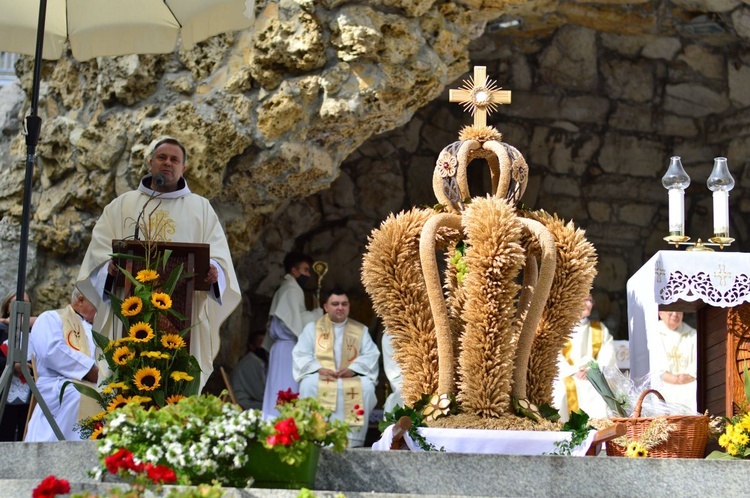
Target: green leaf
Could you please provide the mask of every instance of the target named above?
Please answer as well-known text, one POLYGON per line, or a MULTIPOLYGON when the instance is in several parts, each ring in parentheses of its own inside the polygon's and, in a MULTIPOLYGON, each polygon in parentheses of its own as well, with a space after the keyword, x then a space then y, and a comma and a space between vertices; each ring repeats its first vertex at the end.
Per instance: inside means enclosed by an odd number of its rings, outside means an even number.
POLYGON ((183 263, 174 268, 164 286, 164 290, 163 291, 171 296, 177 283, 181 280, 181 276, 183 269, 183 263))
POLYGON ((748 373, 747 361, 743 361, 743 378, 744 390, 746 398, 746 402, 750 405, 750 376, 748 373))
POLYGON ((597 362, 593 361, 588 363, 589 370, 586 371, 586 376, 589 380, 594 388, 602 397, 609 408, 621 417, 627 417, 627 414, 624 408, 624 403, 616 398, 600 369, 597 362))
POLYGON ((114 253, 109 255, 113 259, 123 259, 128 260, 145 262, 146 261, 145 257, 130 254, 120 253, 114 253))
POLYGON ((539 411, 543 418, 554 422, 559 420, 560 416, 559 411, 548 403, 544 403, 538 407, 539 411))
POLYGON ((106 336, 98 332, 92 330, 93 339, 97 346, 103 351, 104 351, 109 344, 110 339, 106 336))
POLYGON ((87 385, 83 384, 70 380, 63 383, 60 392, 58 403, 62 404, 63 396, 68 385, 72 385, 78 392, 95 400, 103 409, 107 407, 105 400, 97 390, 87 385))
POLYGON ((706 457, 706 460, 740 460, 740 458, 735 457, 727 453, 715 450, 706 457))

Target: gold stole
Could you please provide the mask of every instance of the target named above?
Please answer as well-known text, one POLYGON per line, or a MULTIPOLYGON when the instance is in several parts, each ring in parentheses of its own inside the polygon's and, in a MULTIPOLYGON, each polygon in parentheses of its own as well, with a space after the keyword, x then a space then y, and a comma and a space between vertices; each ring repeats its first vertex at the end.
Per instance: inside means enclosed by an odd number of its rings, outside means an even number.
MULTIPOLYGON (((337 369, 334 353, 334 335, 333 324, 327 314, 316 321, 315 330, 316 339, 315 346, 315 352, 316 358, 323 368, 335 371, 346 369, 358 356, 364 330, 364 326, 358 322, 348 319, 345 327, 342 347, 341 363, 337 369)), ((334 411, 337 409, 338 385, 337 380, 341 380, 344 391, 344 409, 345 421, 351 425, 364 426, 364 406, 361 380, 357 377, 337 379, 319 376, 318 387, 318 398, 323 406, 334 411)))
MULTIPOLYGON (((579 407, 577 391, 573 375, 564 378, 567 397, 568 413, 578 411, 579 407)), ((589 321, 591 331, 592 351, 592 357, 596 358, 601 348, 603 337, 603 332, 601 322, 597 321, 589 321)), ((572 366, 575 364, 570 355, 572 348, 572 343, 569 339, 563 348, 562 353, 567 362, 572 366)))
MULTIPOLYGON (((91 358, 91 355, 88 339, 80 317, 70 305, 65 308, 57 311, 61 318, 64 341, 72 350, 80 352, 91 358)), ((102 409, 94 399, 81 393, 78 414, 78 421, 87 418, 102 411, 102 409)), ((70 379, 74 382, 86 385, 92 388, 96 389, 96 384, 82 380, 70 379)), ((68 387, 73 390, 73 385, 68 387)))

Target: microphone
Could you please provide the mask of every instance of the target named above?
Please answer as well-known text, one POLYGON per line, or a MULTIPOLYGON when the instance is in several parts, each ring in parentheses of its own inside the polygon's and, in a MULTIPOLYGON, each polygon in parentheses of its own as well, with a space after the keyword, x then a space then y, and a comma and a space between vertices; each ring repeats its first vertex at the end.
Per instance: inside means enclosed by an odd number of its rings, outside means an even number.
POLYGON ((160 172, 155 176, 154 181, 156 187, 162 187, 166 182, 166 180, 163 174, 163 173, 160 172))
MULTIPOLYGON (((134 240, 139 240, 139 224, 145 210, 145 208, 152 199, 157 195, 157 191, 153 190, 148 200, 139 214, 136 221, 134 233, 134 240)), ((167 182, 163 174, 164 173, 159 172, 154 178, 153 183, 155 187, 161 187, 167 182)))

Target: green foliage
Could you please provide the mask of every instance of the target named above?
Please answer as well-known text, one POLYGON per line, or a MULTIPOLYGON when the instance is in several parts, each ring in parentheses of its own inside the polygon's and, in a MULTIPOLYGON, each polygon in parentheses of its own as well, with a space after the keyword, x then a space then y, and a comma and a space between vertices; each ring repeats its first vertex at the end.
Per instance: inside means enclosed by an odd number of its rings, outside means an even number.
POLYGON ((451 263, 455 266, 456 270, 456 279, 459 285, 463 283, 468 273, 468 268, 465 261, 466 246, 465 242, 462 240, 456 244, 455 251, 451 259, 451 263))
POLYGON ((570 440, 557 441, 554 445, 556 450, 553 454, 567 456, 571 455, 573 450, 584 442, 588 436, 589 432, 596 429, 588 424, 589 416, 582 410, 571 412, 569 420, 563 426, 562 431, 567 431, 572 433, 570 440))
POLYGON ((589 380, 596 391, 600 394, 611 411, 615 412, 621 417, 628 417, 627 413, 624 407, 625 403, 623 399, 618 399, 614 394, 595 360, 588 363, 589 368, 586 372, 586 376, 589 380))
POLYGON ((395 424, 404 416, 408 416, 412 420, 411 428, 407 431, 412 440, 416 442, 424 451, 437 451, 438 449, 424 438, 418 431, 418 427, 426 427, 422 413, 424 409, 430 402, 431 396, 427 394, 423 394, 420 400, 415 403, 412 407, 397 405, 392 411, 384 413, 384 420, 380 421, 378 427, 381 433, 388 427, 395 424))
POLYGON ((542 417, 553 422, 559 421, 560 417, 559 411, 548 403, 544 403, 538 407, 540 413, 542 417))
POLYGON ((243 410, 236 405, 223 402, 219 397, 208 395, 195 395, 158 409, 130 403, 108 415, 98 447, 102 469, 106 468, 105 459, 121 449, 129 450, 140 462, 167 466, 174 470, 180 484, 210 484, 214 482, 227 486, 246 487, 252 479, 251 470, 248 466, 248 450, 259 441, 267 450, 275 452, 284 463, 295 466, 301 463, 312 445, 329 447, 335 451, 343 451, 347 444, 348 424, 332 420, 332 412, 322 407, 316 398, 293 399, 278 406, 280 415, 272 421, 263 421, 260 410, 243 410), (279 440, 280 429, 292 426, 298 437, 286 445, 279 440))

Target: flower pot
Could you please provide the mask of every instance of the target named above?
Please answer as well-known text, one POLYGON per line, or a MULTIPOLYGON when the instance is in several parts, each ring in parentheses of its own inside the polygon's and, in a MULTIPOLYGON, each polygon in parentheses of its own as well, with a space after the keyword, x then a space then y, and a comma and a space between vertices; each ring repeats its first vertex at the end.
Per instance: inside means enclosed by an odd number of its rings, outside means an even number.
POLYGON ((249 474, 254 478, 253 487, 264 488, 287 489, 313 488, 315 479, 320 451, 320 446, 310 444, 308 456, 298 465, 289 465, 281 461, 277 453, 267 449, 260 443, 253 443, 248 450, 249 461, 246 466, 249 474))

